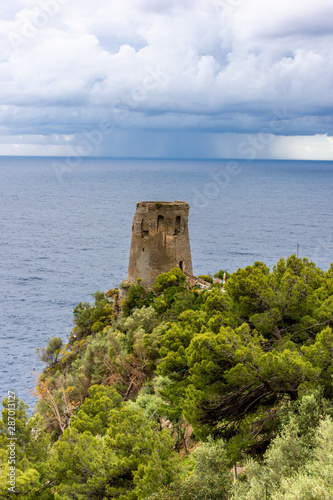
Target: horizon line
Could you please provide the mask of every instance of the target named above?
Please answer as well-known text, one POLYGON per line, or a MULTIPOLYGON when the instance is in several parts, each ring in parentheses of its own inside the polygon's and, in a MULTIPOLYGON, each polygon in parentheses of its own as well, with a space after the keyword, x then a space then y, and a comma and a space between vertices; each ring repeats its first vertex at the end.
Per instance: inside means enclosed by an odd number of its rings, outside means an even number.
MULTIPOLYGON (((141 160, 148 161, 146 160, 157 161, 155 160, 164 161, 235 161, 252 163, 250 162, 265 162, 263 161, 282 162, 288 161, 295 162, 324 162, 328 163, 333 161, 328 159, 312 159, 290 158, 265 158, 251 159, 232 157, 160 157, 128 156, 79 156, 75 157, 81 160, 141 160)), ((42 158, 65 159, 69 157, 68 155, 58 156, 60 155, 0 155, 0 158, 42 158)))

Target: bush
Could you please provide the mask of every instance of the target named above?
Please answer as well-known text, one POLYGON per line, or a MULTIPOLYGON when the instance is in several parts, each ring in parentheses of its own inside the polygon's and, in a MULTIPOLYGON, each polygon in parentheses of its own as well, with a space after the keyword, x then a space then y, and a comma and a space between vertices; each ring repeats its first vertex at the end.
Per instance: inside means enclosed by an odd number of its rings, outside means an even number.
POLYGON ((295 404, 283 418, 284 423, 281 433, 272 442, 264 457, 264 462, 260 464, 251 460, 247 462, 244 476, 239 478, 234 488, 234 493, 230 500, 255 500, 261 498, 276 500, 317 500, 333 498, 332 476, 333 454, 333 423, 331 418, 332 408, 331 404, 322 398, 320 391, 315 391, 304 396, 300 401, 295 404))
POLYGON ((171 269, 168 273, 163 273, 158 276, 154 285, 154 290, 159 293, 160 293, 166 289, 175 286, 180 286, 184 284, 186 280, 185 276, 180 268, 176 268, 171 269))
POLYGON ((148 306, 152 303, 154 296, 153 292, 147 290, 140 284, 140 280, 138 280, 138 284, 130 286, 128 291, 127 298, 121 303, 122 307, 125 317, 130 316, 133 310, 137 308, 138 310, 144 306, 148 306))
POLYGON ((226 281, 231 275, 231 274, 224 270, 220 270, 214 274, 214 278, 219 278, 217 279, 223 280, 224 276, 225 273, 226 277, 226 281))
POLYGON ((72 334, 69 340, 70 343, 74 343, 76 340, 80 340, 88 335, 101 331, 107 326, 111 325, 114 314, 110 299, 107 298, 103 292, 96 292, 93 296, 95 300, 93 305, 86 303, 80 303, 73 309, 75 326, 72 331, 72 334))
POLYGON ((63 347, 63 343, 61 337, 54 337, 49 339, 46 348, 36 348, 35 351, 40 360, 47 364, 48 366, 52 366, 56 364, 59 360, 60 355, 63 347))
POLYGON ((207 282, 209 283, 213 283, 213 278, 211 276, 207 275, 199 275, 198 278, 202 279, 207 282))
POLYGON ((184 471, 185 475, 183 479, 172 485, 166 490, 161 491, 150 498, 155 500, 159 499, 164 500, 228 500, 232 484, 232 475, 227 466, 227 460, 224 441, 220 440, 214 442, 212 438, 208 438, 208 442, 200 444, 191 456, 189 462, 184 471))

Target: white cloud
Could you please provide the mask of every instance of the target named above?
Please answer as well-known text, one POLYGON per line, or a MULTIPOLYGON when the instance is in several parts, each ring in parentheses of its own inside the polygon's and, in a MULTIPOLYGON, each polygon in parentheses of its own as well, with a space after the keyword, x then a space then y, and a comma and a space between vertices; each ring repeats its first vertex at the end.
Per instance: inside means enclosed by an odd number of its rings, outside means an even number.
POLYGON ((315 135, 313 136, 292 136, 288 137, 282 136, 276 138, 273 145, 271 153, 277 159, 284 159, 286 156, 291 159, 318 160, 333 160, 333 138, 325 135, 315 135))
MULTIPOLYGON (((165 130, 170 131, 169 138, 176 131, 203 133, 200 142, 203 152, 214 143, 213 134, 255 134, 268 127, 276 109, 285 108, 284 129, 275 133, 293 136, 323 134, 333 135, 332 105, 333 61, 331 53, 333 30, 330 25, 333 13, 333 3, 329 0, 303 0, 268 2, 261 0, 192 0, 185 1, 121 0, 100 0, 94 3, 87 0, 13 0, 12 4, 0 7, 0 103, 0 133, 7 135, 73 134, 78 139, 83 131, 98 128, 103 120, 109 120, 122 130, 160 130, 161 149, 165 149, 165 130)), ((323 140, 323 148, 329 148, 328 140, 323 140)), ((291 151, 281 139, 287 151, 291 151)))

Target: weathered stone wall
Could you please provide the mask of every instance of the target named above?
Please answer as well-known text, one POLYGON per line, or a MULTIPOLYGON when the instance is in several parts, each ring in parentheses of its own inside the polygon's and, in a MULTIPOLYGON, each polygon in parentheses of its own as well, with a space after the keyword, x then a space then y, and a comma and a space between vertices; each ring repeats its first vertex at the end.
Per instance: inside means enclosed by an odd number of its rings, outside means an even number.
POLYGON ((201 285, 199 286, 202 288, 210 288, 212 284, 202 279, 192 275, 189 273, 185 272, 186 280, 187 283, 191 286, 201 285))
POLYGON ((142 286, 150 287, 154 284, 156 277, 160 274, 166 272, 175 267, 179 267, 190 274, 193 274, 188 227, 189 206, 186 202, 177 201, 173 202, 139 202, 133 219, 131 249, 128 272, 128 280, 134 284, 138 278, 142 278, 142 286))

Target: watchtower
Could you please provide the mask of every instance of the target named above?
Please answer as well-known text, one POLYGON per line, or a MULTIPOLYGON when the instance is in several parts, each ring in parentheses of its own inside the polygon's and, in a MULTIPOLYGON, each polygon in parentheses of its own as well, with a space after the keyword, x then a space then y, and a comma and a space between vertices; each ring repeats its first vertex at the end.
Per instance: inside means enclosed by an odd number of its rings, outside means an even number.
POLYGON ((183 271, 193 275, 188 226, 189 205, 184 201, 166 202, 157 202, 149 201, 137 203, 136 210, 133 221, 131 246, 128 273, 128 282, 135 283, 138 278, 142 278, 142 285, 149 288, 153 285, 158 275, 167 272, 174 267, 178 267, 183 271))

